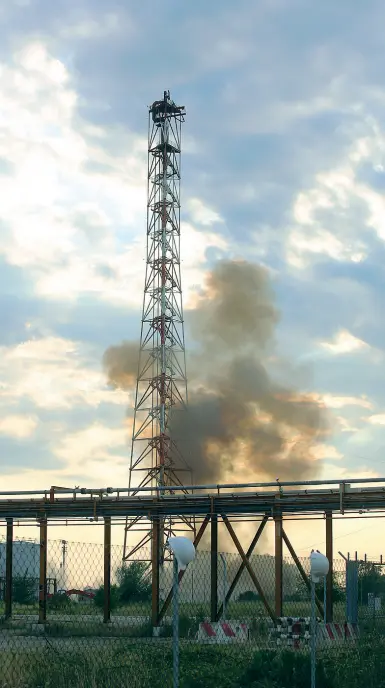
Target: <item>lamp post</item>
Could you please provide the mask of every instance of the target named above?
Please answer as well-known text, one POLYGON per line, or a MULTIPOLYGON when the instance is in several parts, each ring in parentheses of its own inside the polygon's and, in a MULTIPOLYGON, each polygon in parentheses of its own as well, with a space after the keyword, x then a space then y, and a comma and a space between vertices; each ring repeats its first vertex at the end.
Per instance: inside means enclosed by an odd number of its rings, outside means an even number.
POLYGON ((329 570, 329 562, 327 558, 317 550, 310 553, 311 583, 311 688, 316 688, 316 620, 315 585, 319 582, 321 578, 325 578, 329 570))
POLYGON ((168 546, 174 555, 173 564, 173 688, 179 688, 179 571, 186 569, 188 564, 195 558, 195 548, 192 542, 187 537, 178 536, 168 538, 168 546))

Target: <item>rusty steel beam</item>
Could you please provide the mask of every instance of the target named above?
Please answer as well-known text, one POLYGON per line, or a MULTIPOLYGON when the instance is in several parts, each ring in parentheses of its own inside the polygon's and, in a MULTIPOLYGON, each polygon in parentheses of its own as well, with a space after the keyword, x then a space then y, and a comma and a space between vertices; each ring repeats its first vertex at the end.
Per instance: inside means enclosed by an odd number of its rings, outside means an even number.
POLYGON ((47 544, 48 546, 47 537, 47 519, 42 519, 39 524, 40 536, 40 555, 39 578, 39 623, 46 623, 47 601, 47 544))
MULTIPOLYGON (((260 537, 269 518, 269 516, 265 515, 259 526, 255 535, 246 553, 246 558, 249 560, 260 537)), ((225 598, 225 602, 226 606, 230 600, 232 595, 239 580, 245 568, 245 563, 242 561, 231 583, 228 591, 225 598)), ((218 609, 216 621, 217 621, 221 618, 223 610, 223 602, 218 609)))
POLYGON ((245 554, 236 534, 233 529, 226 515, 222 513, 222 518, 231 537, 253 582, 264 605, 270 617, 274 622, 275 616, 265 595, 257 577, 251 566, 251 565, 245 554))
POLYGON ((276 617, 283 617, 283 550, 282 529, 283 531, 282 522, 282 516, 274 516, 275 528, 275 611, 276 617))
POLYGON ((13 519, 7 519, 6 536, 6 560, 5 583, 5 618, 9 620, 12 616, 12 601, 13 597, 12 593, 13 583, 13 519))
POLYGON ((332 513, 327 511, 326 516, 326 556, 329 561, 329 571, 326 577, 326 622, 333 622, 333 530, 332 513))
POLYGON ((211 517, 211 557, 210 561, 211 565, 211 575, 210 598, 210 617, 212 622, 215 622, 217 613, 218 601, 218 516, 213 514, 211 517))
POLYGON ((152 523, 151 540, 152 550, 151 554, 152 562, 152 625, 153 629, 158 626, 159 609, 160 599, 159 593, 160 575, 160 558, 161 536, 160 519, 154 519, 152 523))
MULTIPOLYGON (((300 561, 293 547, 292 546, 290 541, 284 530, 282 528, 282 536, 285 543, 290 553, 307 588, 310 594, 311 590, 311 586, 309 578, 304 570, 300 561)), ((324 613, 323 606, 316 595, 316 603, 319 611, 322 618, 324 613)))
MULTIPOLYGON (((193 543, 196 549, 197 548, 202 537, 210 520, 210 514, 207 514, 205 518, 202 523, 193 543)), ((173 590, 171 589, 159 613, 157 626, 159 626, 170 604, 173 594, 173 590)), ((179 584, 182 579, 185 572, 184 570, 180 570, 178 578, 179 584)))
POLYGON ((110 623, 111 611, 111 517, 105 517, 104 522, 104 588, 103 623, 110 623))

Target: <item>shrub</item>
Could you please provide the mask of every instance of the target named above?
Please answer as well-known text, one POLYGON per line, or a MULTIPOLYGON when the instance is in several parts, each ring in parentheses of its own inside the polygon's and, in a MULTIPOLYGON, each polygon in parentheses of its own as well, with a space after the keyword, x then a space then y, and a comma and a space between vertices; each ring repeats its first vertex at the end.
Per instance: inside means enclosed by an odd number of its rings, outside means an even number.
POLYGON ((148 574, 148 566, 143 562, 135 561, 127 565, 122 565, 117 571, 117 576, 120 600, 123 604, 134 602, 142 602, 149 601, 151 597, 151 583, 148 574))
POLYGON ((68 610, 71 605, 71 600, 66 594, 62 593, 55 593, 52 597, 48 598, 47 603, 50 608, 54 610, 68 610))
POLYGON ((29 578, 26 576, 21 577, 14 577, 12 583, 12 591, 13 601, 18 604, 29 605, 35 603, 37 599, 37 582, 34 578, 29 578))
MULTIPOLYGON (((110 592, 110 610, 112 611, 119 606, 120 599, 119 588, 115 585, 111 585, 110 592)), ((103 608, 104 606, 105 593, 104 590, 104 584, 98 588, 95 594, 94 600, 94 604, 99 608, 103 608)))
POLYGON ((258 595, 256 592, 252 591, 245 591, 238 596, 238 600, 239 602, 250 601, 254 601, 259 599, 258 595))
MULTIPOLYGON (((278 651, 260 651, 256 653, 251 664, 244 674, 239 685, 246 687, 257 686, 271 686, 271 688, 288 688, 288 686, 294 686, 297 688, 308 688, 309 684, 310 670, 310 659, 308 655, 298 654, 288 650, 280 652, 278 651)), ((316 675, 316 682, 317 688, 333 688, 333 684, 327 676, 323 664, 320 660, 317 664, 316 675)))

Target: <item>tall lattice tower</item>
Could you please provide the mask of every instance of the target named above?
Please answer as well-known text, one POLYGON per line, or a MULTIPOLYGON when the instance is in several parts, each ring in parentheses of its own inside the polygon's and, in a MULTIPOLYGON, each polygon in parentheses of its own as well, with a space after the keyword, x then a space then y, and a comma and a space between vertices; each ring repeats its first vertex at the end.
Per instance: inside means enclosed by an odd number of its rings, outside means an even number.
MULTIPOLYGON (((183 412, 187 402, 187 388, 180 261, 180 179, 181 131, 186 109, 171 100, 169 92, 165 91, 163 99, 153 103, 149 110, 148 153, 147 255, 137 385, 136 390, 129 481, 129 486, 138 494, 143 487, 165 487, 169 493, 177 486, 192 484, 192 475, 170 434, 172 413, 183 412)), ((123 559, 128 560, 141 549, 143 560, 149 560, 149 556, 144 554, 146 545, 152 541, 152 525, 142 518, 126 519, 123 559), (135 530, 140 532, 137 538, 129 537, 135 530)), ((194 521, 182 517, 171 517, 161 523, 157 538, 162 552, 168 536, 178 531, 195 531, 194 521)))

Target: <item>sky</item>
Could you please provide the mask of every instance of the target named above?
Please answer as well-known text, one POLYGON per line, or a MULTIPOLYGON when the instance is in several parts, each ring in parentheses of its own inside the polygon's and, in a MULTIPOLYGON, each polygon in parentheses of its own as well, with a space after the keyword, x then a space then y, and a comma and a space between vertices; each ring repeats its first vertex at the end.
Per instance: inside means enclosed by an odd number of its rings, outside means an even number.
MULTIPOLYGON (((303 0, 247 0, 195 3, 94 0, 3 0, 0 6, 0 489, 46 488, 52 485, 127 485, 130 427, 126 420, 127 394, 108 387, 101 360, 106 347, 139 336, 144 269, 146 194, 147 107, 168 88, 175 100, 186 107, 182 169, 182 263, 185 311, 189 311, 206 273, 221 258, 245 258, 265 265, 270 273, 280 317, 275 344, 277 357, 290 362, 290 374, 302 391, 314 393, 331 411, 334 433, 317 449, 324 478, 373 477, 384 474, 385 379, 384 356, 385 163, 384 6, 380 0, 310 3, 303 0)), ((347 521, 337 526, 342 548, 370 547, 373 554, 379 554, 377 522, 359 525, 347 521)), ((313 544, 311 523, 298 536, 298 547, 313 544)))

